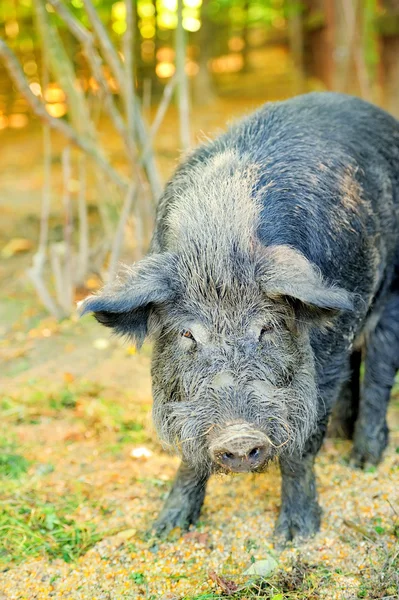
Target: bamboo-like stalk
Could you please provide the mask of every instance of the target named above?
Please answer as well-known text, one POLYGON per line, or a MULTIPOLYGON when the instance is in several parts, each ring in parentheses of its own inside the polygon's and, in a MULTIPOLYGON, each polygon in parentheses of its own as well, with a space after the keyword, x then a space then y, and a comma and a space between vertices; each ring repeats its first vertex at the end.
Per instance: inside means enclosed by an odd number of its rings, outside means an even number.
MULTIPOLYGON (((52 297, 44 280, 43 273, 46 262, 51 198, 51 131, 49 125, 44 125, 43 130, 43 180, 40 222, 39 241, 38 248, 32 259, 32 263, 31 267, 27 269, 27 274, 34 286, 41 301, 50 314, 57 318, 62 317, 62 311, 52 297)), ((42 57, 43 68, 42 85, 43 94, 48 84, 48 65, 47 54, 43 50, 42 57)))
POLYGON ((175 41, 176 61, 176 70, 178 81, 177 94, 179 117, 180 140, 183 151, 187 151, 191 145, 190 122, 189 92, 187 75, 185 71, 186 46, 185 39, 185 32, 183 26, 183 0, 178 0, 177 5, 177 14, 178 20, 177 24, 175 41))
POLYGON ((147 143, 143 151, 142 156, 143 156, 142 160, 144 161, 148 152, 151 148, 154 139, 164 118, 174 92, 177 82, 177 77, 173 76, 164 89, 162 98, 153 121, 150 127, 148 139, 147 143))
POLYGON ((143 219, 140 209, 140 203, 136 202, 134 209, 134 218, 135 240, 136 244, 135 251, 136 256, 135 257, 136 261, 141 259, 143 255, 143 230, 144 232, 143 219))
POLYGON ((135 7, 132 0, 125 0, 126 14, 126 30, 123 39, 124 68, 125 74, 126 98, 126 112, 129 138, 133 140, 134 138, 134 106, 135 102, 134 79, 134 60, 133 56, 135 19, 135 7))
POLYGON ((59 243, 55 243, 50 245, 50 256, 52 272, 54 277, 55 288, 57 301, 59 305, 63 307, 62 311, 64 315, 69 313, 70 307, 65 311, 65 294, 63 272, 61 261, 61 254, 60 250, 63 245, 59 243))
POLYGON ((110 260, 108 271, 108 282, 112 282, 114 280, 117 273, 117 267, 123 244, 125 227, 135 201, 137 193, 137 187, 133 182, 130 186, 125 198, 122 210, 120 216, 116 232, 112 244, 110 260))
POLYGON ((49 0, 49 3, 64 22, 70 31, 82 45, 82 48, 95 78, 101 89, 106 110, 115 128, 123 140, 129 156, 132 161, 133 159, 132 138, 130 137, 124 120, 114 101, 103 71, 103 63, 101 58, 94 45, 94 38, 90 31, 85 28, 74 16, 72 12, 59 0, 49 0))
POLYGON ((152 88, 152 82, 151 78, 147 77, 143 80, 142 108, 142 111, 145 118, 148 120, 150 119, 151 102, 152 88))
POLYGON ((61 133, 66 139, 92 157, 97 164, 118 186, 124 190, 128 188, 128 180, 116 171, 103 155, 99 149, 95 146, 86 138, 78 134, 76 130, 65 121, 51 116, 47 111, 42 101, 34 95, 29 86, 19 62, 14 53, 0 37, 0 56, 3 60, 10 77, 21 94, 25 98, 35 115, 57 132, 61 133))
MULTIPOLYGON (((125 71, 121 60, 113 45, 111 40, 94 7, 91 0, 83 0, 90 22, 102 51, 103 55, 115 78, 118 83, 119 89, 124 102, 126 115, 131 110, 125 78, 125 71)), ((153 149, 151 148, 146 157, 144 164, 147 175, 150 185, 154 204, 160 195, 162 190, 162 184, 159 172, 156 165, 153 149)), ((147 129, 141 113, 140 105, 138 100, 134 95, 133 100, 133 117, 134 125, 138 141, 141 147, 145 147, 148 136, 147 129)))
POLYGON ((44 171, 44 178, 42 192, 42 202, 40 224, 39 243, 38 248, 33 257, 31 267, 27 269, 27 274, 34 286, 41 301, 48 311, 56 318, 61 318, 64 314, 51 296, 43 277, 43 272, 46 261, 46 256, 48 237, 48 224, 50 211, 51 193, 51 140, 49 126, 43 127, 43 143, 44 159, 43 163, 44 171))
POLYGON ((64 275, 63 279, 64 285, 64 290, 63 305, 67 313, 71 311, 73 304, 74 291, 72 266, 72 242, 73 220, 70 189, 71 173, 71 149, 69 145, 64 149, 62 156, 63 190, 64 224, 64 241, 65 245, 64 266, 64 275))
POLYGON ((50 20, 50 16, 46 8, 46 0, 33 0, 35 15, 42 45, 45 49, 48 58, 50 70, 52 74, 66 95, 68 106, 68 116, 71 123, 75 130, 80 134, 91 138, 95 137, 94 128, 92 124, 85 96, 76 78, 74 67, 66 51, 63 43, 59 35, 57 28, 53 26, 50 20))
POLYGON ((288 24, 290 48, 295 70, 295 93, 303 93, 305 88, 304 63, 304 50, 303 27, 303 23, 302 8, 300 4, 294 0, 290 0, 289 6, 291 10, 291 14, 288 20, 288 24))
POLYGON ((40 230, 38 252, 43 258, 43 262, 45 261, 46 249, 48 240, 49 222, 51 199, 51 131, 49 125, 43 125, 43 152, 44 156, 43 167, 43 177, 42 200, 40 223, 40 230))
POLYGON ((352 0, 351 4, 343 0, 341 0, 342 11, 345 16, 346 24, 349 30, 348 53, 348 58, 345 65, 345 70, 343 78, 344 82, 344 91, 348 91, 349 86, 350 68, 350 64, 353 59, 359 84, 362 97, 372 102, 372 96, 370 79, 365 62, 359 39, 358 25, 361 18, 362 4, 359 0, 352 0))
POLYGON ((86 196, 86 163, 84 155, 80 155, 78 164, 79 176, 78 212, 79 218, 79 243, 78 262, 76 272, 75 283, 82 286, 84 285, 85 279, 88 273, 89 261, 89 235, 88 220, 86 196))

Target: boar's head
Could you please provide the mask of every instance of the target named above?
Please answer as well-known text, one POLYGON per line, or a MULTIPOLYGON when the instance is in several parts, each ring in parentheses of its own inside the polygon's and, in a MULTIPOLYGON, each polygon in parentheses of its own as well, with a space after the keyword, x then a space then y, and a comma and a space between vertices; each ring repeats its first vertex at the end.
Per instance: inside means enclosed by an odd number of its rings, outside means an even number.
POLYGON ((165 252, 148 256, 128 270, 124 279, 84 301, 81 312, 93 312, 99 322, 141 343, 148 334, 154 339, 152 374, 154 403, 153 414, 156 427, 162 441, 200 471, 260 471, 274 456, 300 451, 314 428, 317 418, 317 386, 313 353, 310 344, 310 332, 313 327, 325 327, 336 313, 353 308, 350 293, 326 284, 315 267, 302 255, 288 246, 264 246, 254 242, 246 253, 232 243, 229 256, 215 264, 216 257, 198 250, 165 252))

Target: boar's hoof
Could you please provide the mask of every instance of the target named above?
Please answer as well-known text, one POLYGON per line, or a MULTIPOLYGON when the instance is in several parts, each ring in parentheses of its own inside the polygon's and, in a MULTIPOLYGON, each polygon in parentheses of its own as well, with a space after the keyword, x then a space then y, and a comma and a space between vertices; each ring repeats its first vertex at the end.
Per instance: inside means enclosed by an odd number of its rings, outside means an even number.
POLYGON ((380 430, 379 435, 369 435, 358 432, 355 434, 355 438, 350 460, 350 465, 355 468, 366 470, 379 464, 382 458, 383 453, 388 443, 388 428, 385 426, 380 430))
POLYGON ((285 546, 287 542, 294 541, 297 545, 314 536, 319 530, 322 510, 317 502, 312 502, 311 506, 307 505, 302 512, 295 510, 292 506, 286 510, 282 508, 279 515, 274 532, 275 546, 281 549, 285 546))
POLYGON ((179 508, 165 508, 160 514, 158 518, 153 525, 152 531, 157 537, 164 538, 175 528, 179 528, 183 531, 187 531, 191 525, 195 523, 198 519, 199 513, 193 514, 188 507, 183 507, 179 508))
POLYGON ((376 455, 377 454, 372 453, 365 449, 357 449, 355 446, 352 451, 349 463, 352 468, 359 469, 367 471, 368 469, 376 467, 380 463, 382 456, 382 452, 376 455))

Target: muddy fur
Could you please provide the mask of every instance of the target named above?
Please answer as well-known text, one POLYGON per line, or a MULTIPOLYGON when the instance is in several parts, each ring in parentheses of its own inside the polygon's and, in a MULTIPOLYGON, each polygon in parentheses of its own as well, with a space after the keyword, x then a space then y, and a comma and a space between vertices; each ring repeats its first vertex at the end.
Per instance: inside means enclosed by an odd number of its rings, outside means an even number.
MULTIPOLYGON (((353 460, 357 466, 379 462, 387 442, 386 406, 399 362, 399 124, 395 119, 364 101, 343 95, 326 93, 301 96, 285 102, 269 104, 231 127, 225 135, 196 149, 177 170, 160 199, 150 256, 127 270, 120 282, 83 302, 82 312, 92 311, 100 322, 140 342, 149 334, 154 340, 152 371, 155 427, 163 443, 182 456, 182 465, 156 528, 160 533, 175 525, 186 527, 198 517, 208 476, 216 469, 210 450, 230 425, 244 424, 270 443, 267 462, 278 457, 282 472, 282 505, 276 531, 281 540, 312 535, 319 527, 320 517, 313 466, 327 427, 329 415, 343 388, 348 402, 356 401, 357 424, 350 425, 354 441, 353 460), (366 374, 360 396, 348 393, 352 373, 350 355, 361 352, 366 360, 366 374)), ((358 380, 350 384, 358 390, 358 380)))

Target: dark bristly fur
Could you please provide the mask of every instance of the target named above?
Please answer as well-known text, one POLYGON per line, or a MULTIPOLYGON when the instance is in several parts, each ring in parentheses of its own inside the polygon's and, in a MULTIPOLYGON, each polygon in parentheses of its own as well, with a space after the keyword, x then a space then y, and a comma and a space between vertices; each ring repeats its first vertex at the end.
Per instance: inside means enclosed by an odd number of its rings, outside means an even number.
POLYGON ((221 436, 240 435, 240 426, 268 441, 267 459, 260 469, 277 456, 282 470, 282 505, 275 533, 284 540, 310 536, 318 530, 320 518, 313 466, 327 427, 328 417, 342 390, 349 406, 343 426, 354 438, 353 463, 361 467, 379 462, 388 439, 386 413, 390 392, 399 363, 399 123, 385 112, 359 99, 339 94, 308 94, 283 102, 268 104, 230 128, 224 135, 194 151, 177 170, 160 199, 150 255, 127 271, 125 279, 83 302, 82 312, 92 311, 100 322, 141 342, 148 333, 154 338, 153 367, 154 420, 161 439, 182 456, 182 465, 156 527, 160 534, 178 525, 185 528, 198 519, 209 475, 216 469, 212 448, 221 436), (359 351, 365 361, 365 378, 359 395, 359 351))

